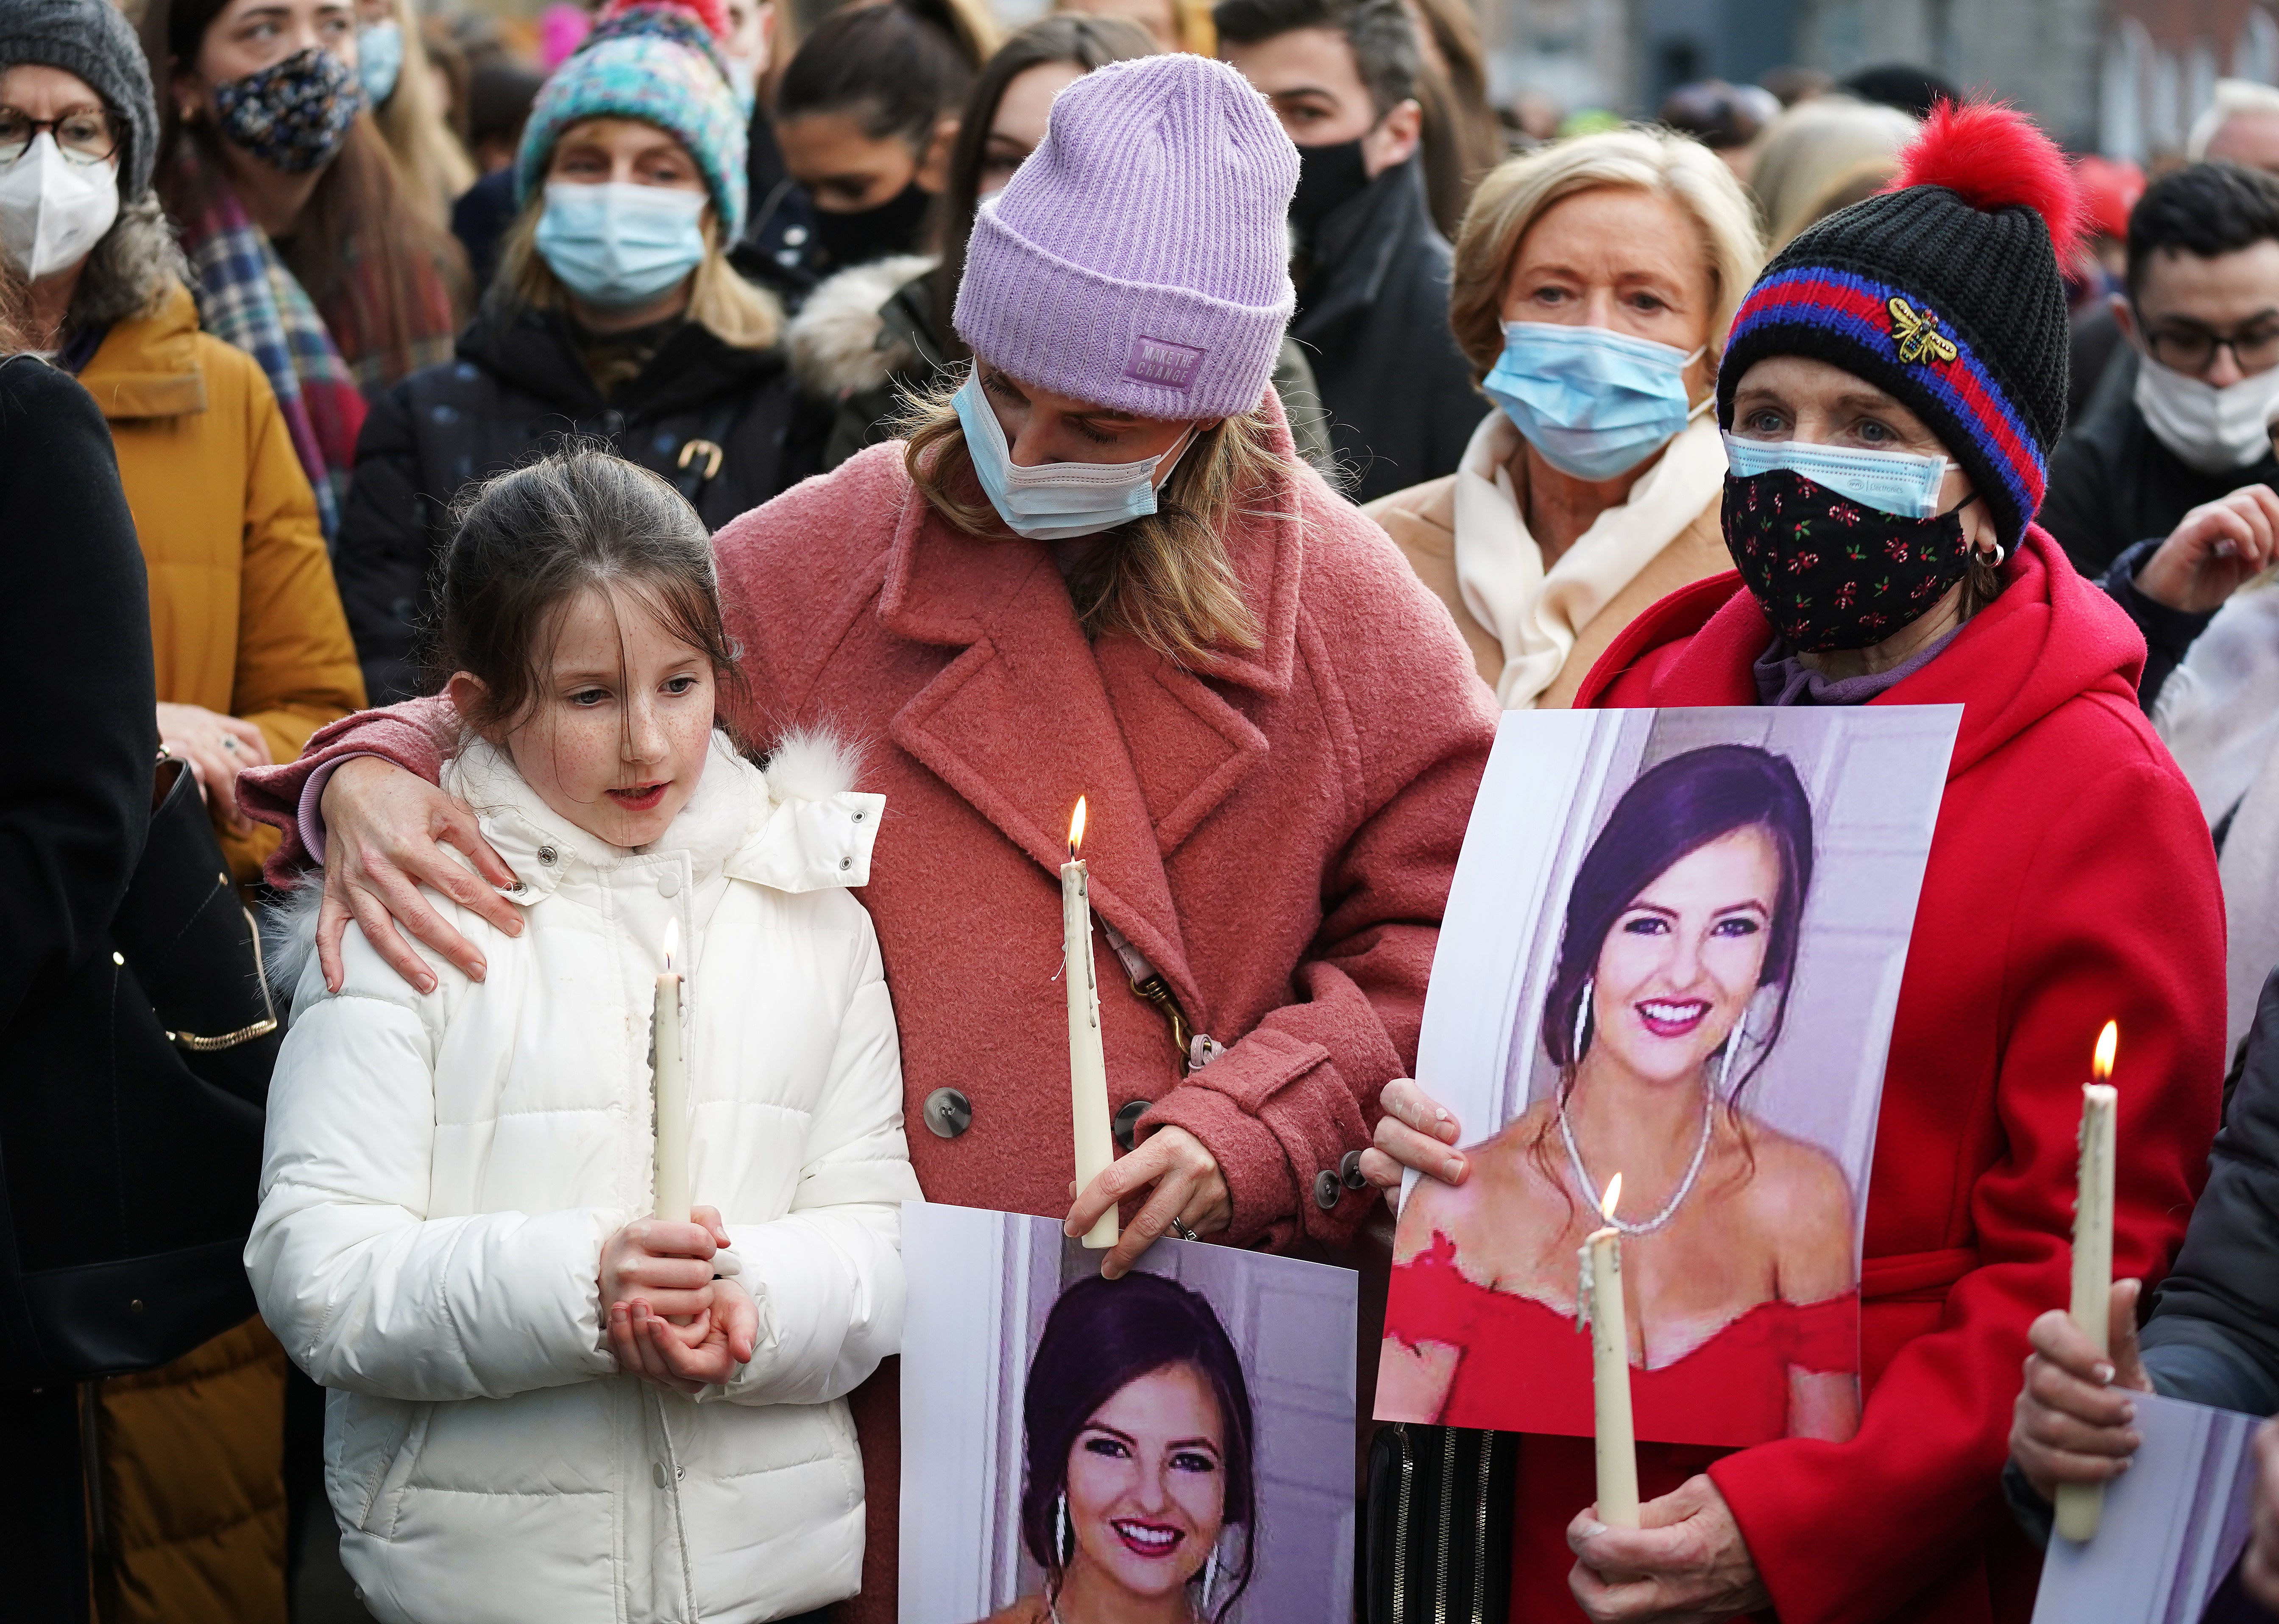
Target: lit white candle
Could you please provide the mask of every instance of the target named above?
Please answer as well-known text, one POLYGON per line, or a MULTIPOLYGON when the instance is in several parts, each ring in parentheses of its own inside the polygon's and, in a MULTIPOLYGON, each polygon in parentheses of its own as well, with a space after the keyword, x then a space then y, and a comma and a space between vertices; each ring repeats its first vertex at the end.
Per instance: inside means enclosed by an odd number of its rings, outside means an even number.
MULTIPOLYGON (((1086 824, 1086 803, 1081 797, 1073 814, 1069 837, 1070 860, 1061 869, 1063 906, 1064 975, 1067 991, 1075 1175, 1080 1192, 1110 1165, 1114 1154, 1093 954, 1087 868, 1078 856, 1086 824)), ((1082 1238, 1086 1248, 1102 1249, 1113 1246, 1119 1237, 1119 1214, 1112 1206, 1082 1238)))
MULTIPOLYGON (((2109 1084, 2117 1045, 2117 1023, 2108 1022, 2099 1036, 2094 1056, 2095 1082, 2083 1085, 2071 1284, 2070 1315, 2102 1355, 2109 1352, 2116 1142, 2116 1090, 2109 1084)), ((2099 1527, 2104 1494, 2102 1484, 2059 1484, 2054 1524, 2060 1536, 2077 1543, 2091 1539, 2099 1527)))
MULTIPOLYGON (((1589 1235, 1583 1249, 1585 1306, 1592 1338, 1598 1517, 1608 1527, 1638 1528, 1640 1521, 1625 1305, 1621 1268, 1620 1232, 1610 1223, 1589 1235)), ((1608 1182, 1601 1204, 1602 1214, 1611 1221, 1619 1199, 1622 1177, 1618 1172, 1608 1182)))
POLYGON ((689 1160, 690 1131, 682 1030, 682 976, 675 971, 673 962, 679 944, 678 919, 668 923, 664 943, 664 972, 656 978, 653 1015, 655 1145, 655 1213, 659 1218, 679 1222, 687 1222, 691 1208, 689 1160))

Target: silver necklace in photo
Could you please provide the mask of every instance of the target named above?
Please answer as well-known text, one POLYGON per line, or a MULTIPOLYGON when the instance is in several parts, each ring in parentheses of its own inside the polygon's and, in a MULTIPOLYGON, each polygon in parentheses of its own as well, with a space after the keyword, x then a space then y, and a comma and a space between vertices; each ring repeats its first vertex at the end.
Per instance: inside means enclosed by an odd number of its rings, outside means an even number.
MULTIPOLYGON (((1651 1219, 1636 1224, 1608 1214, 1607 1222, 1625 1236, 1640 1237, 1658 1231, 1669 1224, 1693 1187, 1705 1161, 1713 1134, 1715 1099, 1706 1087, 1704 1091, 1704 1115, 1700 1141, 1686 1173, 1666 1206, 1651 1219)), ((1556 1114, 1572 1171, 1592 1208, 1601 1208, 1601 1194, 1585 1169, 1568 1120, 1562 1097, 1556 1114)))

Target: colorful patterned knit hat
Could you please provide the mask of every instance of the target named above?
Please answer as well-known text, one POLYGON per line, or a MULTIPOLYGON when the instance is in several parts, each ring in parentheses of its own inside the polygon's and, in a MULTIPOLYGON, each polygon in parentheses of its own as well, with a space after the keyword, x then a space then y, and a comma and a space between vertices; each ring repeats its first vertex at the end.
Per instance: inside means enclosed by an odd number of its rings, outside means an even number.
POLYGON ((1199 419, 1241 415, 1260 406, 1295 297, 1287 272, 1286 213, 1298 175, 1298 154, 1263 96, 1226 64, 1179 53, 1109 64, 1080 78, 1053 102, 1046 140, 976 218, 953 322, 973 351, 1021 380, 1088 402, 1156 418, 1199 419))
POLYGON ((2004 546, 2014 548, 2044 499, 2048 458, 2065 425, 2069 333, 2059 260, 2072 252, 2080 232, 2080 203, 2064 156, 2026 117, 2001 104, 1942 103, 1905 152, 1894 188, 1845 209, 1801 233, 1773 261, 1737 311, 1719 373, 1719 422, 1731 427, 1736 386, 1753 364, 1772 356, 1800 355, 1823 360, 1876 385, 1910 408, 1936 433, 1987 503, 2004 546))
POLYGON ((518 152, 517 206, 524 206, 541 188, 553 147, 564 128, 587 119, 615 116, 647 122, 675 136, 690 151, 708 184, 725 245, 741 237, 747 207, 748 133, 719 45, 728 31, 722 0, 613 0, 579 48, 545 81, 533 105, 518 152))

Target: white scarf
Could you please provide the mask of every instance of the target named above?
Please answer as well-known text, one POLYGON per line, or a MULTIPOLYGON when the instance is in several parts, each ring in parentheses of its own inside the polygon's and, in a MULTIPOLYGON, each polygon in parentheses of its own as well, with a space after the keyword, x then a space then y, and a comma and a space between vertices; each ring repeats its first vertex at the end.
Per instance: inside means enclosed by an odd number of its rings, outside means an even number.
POLYGON ((1469 443, 1455 476, 1454 553, 1459 586, 1468 609, 1499 640, 1506 660, 1495 689, 1506 709, 1528 709, 1553 685, 1583 629, 1722 493, 1727 462, 1715 415, 1705 413, 1673 439, 1658 462, 1635 482, 1625 502, 1606 509, 1546 573, 1539 547, 1527 528, 1507 464, 1521 448, 1520 433, 1500 410, 1482 422, 1469 443))

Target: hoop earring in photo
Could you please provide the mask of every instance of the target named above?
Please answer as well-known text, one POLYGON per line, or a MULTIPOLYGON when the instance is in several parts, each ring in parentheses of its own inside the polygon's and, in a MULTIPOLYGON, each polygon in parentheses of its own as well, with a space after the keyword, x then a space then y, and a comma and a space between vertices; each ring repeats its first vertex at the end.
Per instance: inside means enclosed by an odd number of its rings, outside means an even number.
POLYGON ((1070 1527, 1066 1493, 1064 1489, 1058 1497, 1055 1510, 1055 1541, 1059 1567, 1064 1575, 1069 1567, 1070 1527))
POLYGON ((1595 992, 1594 977, 1586 977, 1579 993, 1576 1007, 1570 1049, 1569 1066, 1579 1066, 1583 1057, 1589 1032, 1592 1007, 1595 992))
POLYGON ((1719 1102, 1730 1105, 1731 1100, 1731 1075, 1736 1056, 1746 1039, 1746 1023, 1750 1005, 1745 1005, 1742 1014, 1727 1038, 1721 1059, 1716 1092, 1719 1102))
POLYGON ((1209 1620, 1220 1565, 1220 1544, 1216 1540, 1211 1547, 1204 1571, 1201 1610, 1203 1619, 1209 1620))

